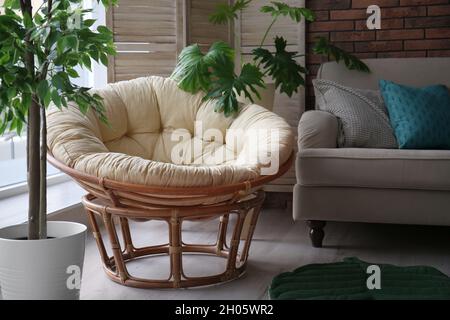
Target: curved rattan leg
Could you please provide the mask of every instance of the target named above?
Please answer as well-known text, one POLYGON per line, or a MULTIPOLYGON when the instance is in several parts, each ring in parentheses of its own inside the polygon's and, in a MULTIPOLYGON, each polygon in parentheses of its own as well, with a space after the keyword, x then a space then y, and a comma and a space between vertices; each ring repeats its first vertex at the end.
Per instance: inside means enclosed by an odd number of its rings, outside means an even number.
POLYGON ((262 205, 262 202, 261 204, 257 206, 252 209, 251 218, 249 226, 247 235, 245 235, 245 242, 242 253, 241 254, 240 259, 242 263, 246 263, 248 256, 251 243, 256 226, 259 216, 262 205))
POLYGON ((170 219, 169 226, 170 245, 169 249, 171 268, 171 273, 173 281, 173 285, 175 288, 179 288, 181 283, 182 277, 182 253, 181 230, 181 222, 176 213, 175 211, 170 219))
POLYGON ((246 216, 247 210, 243 209, 239 209, 237 213, 238 216, 231 240, 230 241, 230 246, 229 253, 226 270, 226 274, 227 280, 235 277, 237 256, 239 249, 241 233, 246 216))
POLYGON ((110 260, 105 247, 99 227, 95 216, 96 214, 92 211, 88 209, 86 209, 86 213, 88 217, 88 220, 92 230, 92 233, 96 242, 101 258, 104 267, 107 268, 111 268, 110 260))
POLYGON ((124 283, 130 277, 127 271, 123 257, 121 248, 114 223, 113 222, 113 216, 105 210, 102 214, 106 229, 110 240, 111 246, 113 253, 116 271, 117 275, 119 276, 122 283, 124 283))
POLYGON ((226 240, 227 232, 228 228, 229 216, 228 214, 225 214, 220 217, 219 229, 218 234, 217 243, 216 248, 217 246, 217 252, 219 253, 226 248, 227 248, 226 240))
POLYGON ((129 224, 129 222, 127 218, 122 217, 119 219, 124 243, 124 247, 125 253, 126 253, 132 257, 134 256, 134 253, 136 249, 133 244, 129 224))

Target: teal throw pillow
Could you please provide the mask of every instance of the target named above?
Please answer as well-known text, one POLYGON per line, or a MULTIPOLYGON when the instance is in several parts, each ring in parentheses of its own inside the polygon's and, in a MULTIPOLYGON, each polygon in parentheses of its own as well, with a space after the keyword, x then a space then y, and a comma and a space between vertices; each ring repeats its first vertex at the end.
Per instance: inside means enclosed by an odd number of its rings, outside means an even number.
POLYGON ((447 87, 443 85, 434 85, 421 88, 410 87, 385 80, 380 80, 379 83, 380 88, 398 144, 400 149, 450 149, 450 95, 447 87))

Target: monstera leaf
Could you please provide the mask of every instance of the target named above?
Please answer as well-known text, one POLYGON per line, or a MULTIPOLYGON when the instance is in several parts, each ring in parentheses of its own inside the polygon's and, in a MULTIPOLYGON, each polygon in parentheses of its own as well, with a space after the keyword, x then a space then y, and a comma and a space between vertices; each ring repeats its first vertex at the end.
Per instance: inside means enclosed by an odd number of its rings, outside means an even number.
POLYGON ((275 86, 276 88, 280 87, 280 92, 285 93, 290 97, 294 94, 293 93, 298 91, 298 87, 305 85, 305 78, 301 75, 306 73, 306 69, 300 65, 298 63, 295 59, 297 53, 286 51, 287 41, 281 37, 275 37, 275 45, 276 51, 273 55, 269 50, 262 48, 253 49, 254 60, 262 64, 267 73, 275 80, 275 86))
POLYGON ((269 13, 275 18, 279 16, 288 16, 297 23, 301 21, 301 17, 304 17, 308 21, 314 21, 315 15, 313 11, 309 9, 302 7, 296 7, 290 6, 285 3, 272 1, 270 5, 261 7, 261 12, 265 13, 269 13))
POLYGON ((238 0, 232 5, 224 3, 219 4, 216 9, 214 13, 209 17, 209 21, 215 24, 225 24, 233 20, 238 18, 238 12, 246 8, 252 0, 238 0))
POLYGON ((351 70, 356 70, 364 72, 370 72, 369 67, 363 62, 353 55, 339 48, 328 42, 327 38, 319 37, 318 40, 313 48, 313 52, 317 54, 326 55, 331 56, 337 63, 343 60, 347 68, 351 70))
POLYGON ((199 91, 207 92, 211 85, 211 73, 210 69, 213 64, 220 60, 234 60, 234 51, 226 42, 215 42, 206 54, 201 51, 200 47, 196 44, 184 48, 180 54, 178 62, 175 69, 170 77, 177 82, 179 87, 183 90, 192 93, 196 93, 199 91))
POLYGON ((328 299, 370 300, 413 299, 450 299, 450 278, 436 269, 431 267, 422 266, 402 267, 386 264, 376 264, 380 269, 380 289, 368 289, 367 282, 370 275, 367 270, 374 263, 368 263, 355 258, 347 258, 342 262, 323 264, 314 264, 303 266, 291 272, 282 273, 274 278, 269 289, 270 299, 300 299, 304 300, 317 299, 323 300, 328 299))
POLYGON ((243 65, 240 75, 236 75, 234 72, 234 61, 221 56, 216 65, 215 63, 212 69, 212 76, 213 78, 211 90, 207 94, 204 99, 216 99, 216 111, 221 112, 223 111, 225 116, 229 116, 238 111, 239 105, 237 97, 242 94, 253 102, 251 91, 258 97, 260 97, 256 87, 264 88, 263 75, 257 66, 248 63, 243 65))

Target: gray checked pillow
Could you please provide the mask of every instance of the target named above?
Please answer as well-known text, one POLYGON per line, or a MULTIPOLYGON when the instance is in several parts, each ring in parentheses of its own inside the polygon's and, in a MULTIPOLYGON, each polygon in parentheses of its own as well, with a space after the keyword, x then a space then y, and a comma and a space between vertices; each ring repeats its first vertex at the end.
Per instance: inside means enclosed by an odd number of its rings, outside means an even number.
POLYGON ((341 128, 338 140, 338 147, 380 148, 398 148, 398 145, 380 92, 375 90, 369 90, 346 87, 332 81, 320 79, 315 79, 313 82, 316 99, 316 108, 333 114, 338 118, 341 128))

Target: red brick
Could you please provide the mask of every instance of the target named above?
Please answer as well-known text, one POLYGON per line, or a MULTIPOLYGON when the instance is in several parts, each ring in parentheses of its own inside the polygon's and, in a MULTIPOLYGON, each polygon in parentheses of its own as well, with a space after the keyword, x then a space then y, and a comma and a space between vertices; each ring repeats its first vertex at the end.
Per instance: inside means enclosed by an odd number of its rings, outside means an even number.
POLYGON ((323 38, 329 39, 329 33, 327 32, 308 32, 306 36, 306 39, 307 43, 312 43, 316 41, 316 38, 321 37, 325 37, 323 38))
POLYGON ((406 40, 404 44, 405 50, 418 50, 439 49, 450 49, 450 39, 442 39, 438 40, 406 40))
MULTIPOLYGON (((382 30, 391 29, 401 29, 403 28, 404 20, 400 18, 396 18, 398 19, 382 19, 381 22, 381 28, 382 30)), ((356 21, 355 22, 355 30, 367 30, 366 20, 358 20, 356 21)))
POLYGON ((393 40, 412 39, 421 39, 424 37, 424 33, 423 29, 410 29, 406 30, 381 30, 377 31, 377 40, 393 40))
POLYGON ((450 57, 450 50, 430 50, 427 52, 427 56, 430 57, 450 57))
POLYGON ((426 57, 426 51, 397 51, 393 52, 381 52, 377 54, 377 58, 396 58, 415 57, 426 57))
POLYGON ((427 54, 426 51, 406 51, 406 57, 426 57, 427 54))
POLYGON ((426 16, 427 12, 426 7, 422 6, 419 6, 415 7, 403 7, 389 8, 383 9, 381 10, 381 14, 382 20, 385 18, 392 18, 409 17, 426 16))
POLYGON ((427 29, 425 30, 426 38, 431 38, 429 39, 436 38, 450 38, 450 27, 446 28, 441 28, 427 29))
POLYGON ((354 53, 352 54, 360 59, 365 59, 376 58, 376 53, 371 53, 372 52, 368 53, 354 53))
POLYGON ((334 0, 307 0, 306 3, 306 7, 313 10, 323 10, 342 9, 346 9, 350 8, 351 4, 351 0, 338 0, 340 1, 334 0))
POLYGON ((309 24, 309 30, 314 32, 319 31, 330 31, 349 30, 353 30, 354 26, 353 25, 353 21, 328 21, 324 22, 313 22, 309 24))
POLYGON ((315 21, 324 21, 329 20, 329 11, 327 10, 323 11, 314 11, 315 15, 315 21))
POLYGON ((352 3, 352 7, 355 8, 363 8, 367 9, 370 5, 377 5, 380 7, 394 7, 399 5, 399 0, 353 0, 352 3))
POLYGON ((418 5, 427 5, 440 4, 444 4, 448 3, 448 0, 400 0, 400 4, 401 6, 418 5))
POLYGON ((353 10, 336 10, 330 11, 330 19, 333 20, 348 20, 363 19, 367 17, 367 15, 366 10, 363 10, 355 9, 353 10))
POLYGON ((428 16, 439 16, 450 15, 450 5, 443 5, 441 6, 429 6, 428 9, 428 16))
POLYGON ((402 41, 398 40, 394 41, 381 41, 363 42, 359 42, 355 43, 355 52, 377 52, 396 51, 400 51, 403 49, 403 45, 402 41))
POLYGON ((375 40, 375 31, 350 31, 348 32, 332 32, 331 35, 331 41, 366 41, 375 40))
POLYGON ((352 42, 333 42, 333 46, 334 45, 339 48, 348 52, 353 52, 354 50, 354 43, 352 42))
POLYGON ((433 27, 446 27, 450 26, 450 16, 446 16, 448 17, 435 17, 413 18, 406 18, 405 21, 405 28, 412 28, 433 27))

